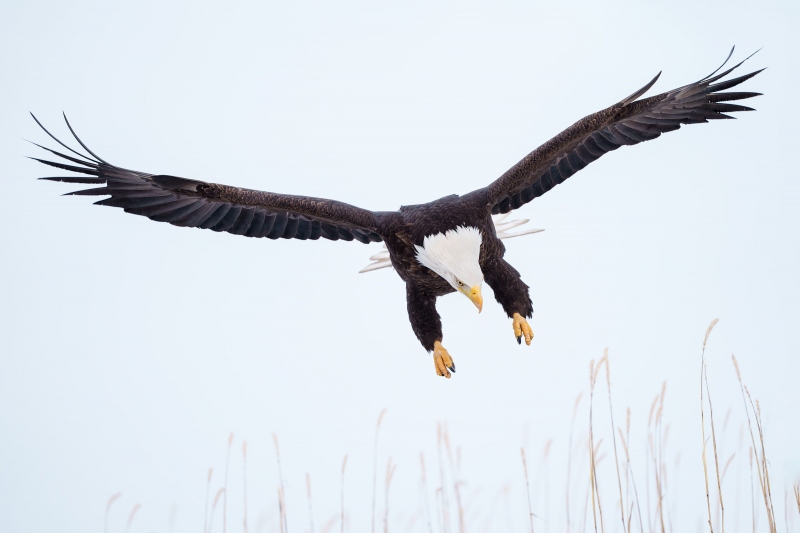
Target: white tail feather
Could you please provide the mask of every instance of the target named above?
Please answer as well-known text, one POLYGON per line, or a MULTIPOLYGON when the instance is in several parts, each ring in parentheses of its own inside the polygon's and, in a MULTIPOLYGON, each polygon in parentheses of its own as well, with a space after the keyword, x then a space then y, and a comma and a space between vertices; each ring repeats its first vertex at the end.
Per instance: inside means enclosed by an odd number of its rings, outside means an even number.
MULTIPOLYGON (((544 231, 543 229, 529 229, 522 231, 511 233, 508 231, 528 223, 529 219, 512 220, 507 222, 502 222, 508 217, 509 213, 493 215, 492 218, 497 236, 500 240, 537 233, 544 231)), ((371 263, 359 271, 360 274, 393 266, 392 265, 389 257, 389 253, 384 243, 381 251, 373 255, 369 258, 371 263)))
POLYGON ((369 259, 374 262, 371 263, 359 271, 359 273, 364 273, 384 268, 391 267, 391 263, 388 250, 385 244, 382 245, 383 250, 373 255, 369 259))
POLYGON ((515 233, 506 233, 502 234, 498 233, 498 238, 502 240, 526 235, 531 234, 542 232, 545 230, 543 229, 530 229, 515 233))

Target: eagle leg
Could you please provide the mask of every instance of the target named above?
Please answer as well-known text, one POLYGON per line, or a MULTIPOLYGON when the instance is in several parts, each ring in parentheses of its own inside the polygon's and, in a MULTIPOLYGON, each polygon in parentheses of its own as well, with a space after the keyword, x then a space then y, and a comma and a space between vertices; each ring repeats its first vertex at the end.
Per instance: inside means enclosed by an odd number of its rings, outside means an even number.
POLYGON ((435 341, 434 345, 433 356, 437 375, 442 376, 449 379, 451 377, 451 373, 456 371, 455 365, 452 358, 439 341, 435 341))
POLYGON ((519 345, 524 337, 526 345, 530 345, 533 337, 533 333, 526 319, 532 317, 533 311, 527 285, 522 281, 518 271, 500 257, 482 266, 485 280, 492 288, 498 301, 511 319, 514 333, 519 345))
POLYGON ((522 316, 518 313, 513 313, 513 328, 518 344, 521 344, 523 335, 527 346, 529 346, 534 335, 525 317, 522 316))

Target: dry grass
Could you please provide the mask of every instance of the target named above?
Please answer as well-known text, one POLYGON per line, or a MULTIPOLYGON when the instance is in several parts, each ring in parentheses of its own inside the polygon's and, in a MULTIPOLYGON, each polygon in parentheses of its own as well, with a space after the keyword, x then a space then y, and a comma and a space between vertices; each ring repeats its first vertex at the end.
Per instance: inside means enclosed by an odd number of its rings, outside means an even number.
MULTIPOLYGON (((706 390, 707 388, 707 381, 705 359, 705 351, 708 339, 712 330, 719 320, 714 318, 706 331, 701 354, 700 398, 701 425, 702 435, 702 456, 707 504, 709 530, 713 533, 712 516, 709 490, 708 469, 706 451, 707 441, 705 435, 705 422, 703 388, 703 384, 704 376, 706 379, 706 390)), ((714 451, 715 459, 717 458, 716 441, 714 437, 714 451)), ((723 506, 722 515, 724 524, 724 508, 723 506)), ((713 413, 711 414, 712 424, 713 431, 713 413)), ((718 461, 716 467, 717 473, 719 470, 718 461)), ((720 505, 722 503, 720 491, 720 505)), ((723 526, 723 533, 724 533, 724 525, 723 526)))
POLYGON ((306 481, 308 501, 309 518, 310 526, 310 533, 314 533, 313 511, 312 502, 311 481, 310 474, 306 472, 306 481))
POLYGON ((423 506, 425 510, 428 532, 433 533, 430 509, 430 504, 428 496, 427 478, 425 465, 424 454, 420 452, 421 480, 421 484, 423 500, 424 501, 423 506))
POLYGON ((527 500, 529 512, 530 526, 530 532, 534 533, 534 526, 533 521, 534 515, 531 504, 530 487, 526 457, 524 448, 520 448, 521 456, 525 478, 526 486, 527 500))
POLYGON ((119 499, 123 494, 119 492, 110 497, 106 505, 104 517, 104 532, 107 533, 108 531, 108 520, 110 512, 111 507, 115 501, 119 499))
POLYGON ((800 516, 800 484, 796 484, 793 488, 794 489, 794 493, 797 506, 798 513, 800 516))
POLYGON ((128 520, 125 531, 129 532, 132 525, 134 521, 134 519, 137 513, 141 508, 141 505, 137 503, 132 509, 130 514, 128 520))
POLYGON ((231 432, 228 439, 228 448, 226 457, 225 478, 224 492, 223 511, 223 533, 226 533, 227 521, 227 504, 228 482, 228 472, 230 460, 230 455, 234 434, 231 432))
POLYGON ((220 499, 226 491, 225 487, 221 487, 217 492, 213 502, 210 514, 208 525, 208 532, 212 531, 214 514, 218 503, 220 499))
MULTIPOLYGON (((453 481, 453 491, 455 496, 459 522, 459 532, 462 533, 465 531, 464 512, 464 508, 462 504, 461 492, 460 467, 460 460, 454 462, 452 450, 450 444, 449 435, 446 427, 444 427, 442 433, 442 437, 447 454, 451 477, 453 481)), ((460 458, 460 448, 456 453, 460 458)))
POLYGON ((280 449, 277 435, 274 433, 272 434, 276 455, 276 460, 279 478, 278 496, 279 504, 280 517, 281 523, 280 525, 282 533, 288 531, 288 524, 285 497, 285 487, 280 458, 280 449))
MULTIPOLYGON (((674 533, 672 519, 676 512, 670 503, 675 485, 677 467, 667 468, 666 451, 670 426, 664 422, 666 399, 666 381, 651 403, 646 430, 646 444, 641 450, 644 457, 644 470, 634 468, 635 445, 631 441, 631 409, 627 407, 624 427, 616 425, 610 375, 610 361, 607 349, 599 360, 590 363, 588 426, 575 440, 576 419, 581 405, 582 393, 575 399, 570 427, 566 469, 565 529, 553 517, 533 513, 537 494, 545 499, 544 510, 549 509, 547 472, 551 439, 546 443, 538 471, 534 468, 523 446, 520 451, 528 509, 525 529, 572 531, 674 533), (595 402, 604 403, 603 395, 595 396, 600 372, 604 369, 606 374, 608 417, 612 441, 609 449, 607 430, 594 419, 604 413, 594 411, 595 402), (580 509, 573 505, 575 498, 583 497, 582 526, 580 509), (637 473, 645 478, 644 492, 637 482, 637 473), (575 450, 585 459, 573 465, 575 450), (604 460, 612 457, 615 465, 600 466, 604 460)), ((705 353, 712 331, 717 322, 716 318, 708 328, 702 343, 700 384, 701 454, 706 494, 706 512, 709 531, 722 533, 740 518, 737 492, 735 505, 726 510, 723 489, 726 475, 737 456, 743 464, 742 438, 750 432, 751 517, 752 531, 757 531, 757 513, 765 512, 768 533, 777 533, 770 464, 766 457, 766 442, 760 404, 752 396, 744 381, 736 358, 732 357, 738 380, 747 422, 740 433, 739 453, 723 454, 722 446, 731 411, 727 411, 719 433, 710 391, 711 387, 705 353)), ((482 512, 475 503, 480 490, 469 487, 462 476, 460 448, 452 446, 447 427, 440 424, 437 429, 439 486, 430 487, 424 454, 420 454, 420 503, 416 510, 407 516, 392 510, 391 489, 398 466, 390 457, 386 465, 382 515, 383 531, 406 530, 452 533, 457 519, 459 533, 481 531, 478 518, 482 512), (436 506, 432 509, 429 501, 432 495, 436 506)), ((230 433, 225 461, 225 479, 216 492, 209 510, 209 497, 212 492, 213 469, 208 470, 203 527, 203 533, 212 533, 217 506, 222 505, 222 532, 226 531, 229 458, 234 436, 230 433)), ((493 497, 485 514, 482 531, 512 530, 509 519, 512 512, 522 515, 521 509, 512 509, 510 502, 511 485, 507 484, 493 497), (504 515, 507 523, 501 525, 494 517, 504 515)), ((277 531, 288 533, 286 498, 278 438, 273 434, 279 483, 277 489, 278 516, 277 531)), ((348 458, 346 454, 341 463, 340 511, 322 524, 321 533, 330 532, 338 524, 342 533, 349 527, 345 507, 345 476, 348 458)), ((379 433, 386 409, 380 412, 375 426, 373 460, 372 528, 377 514, 377 469, 379 433)), ((242 441, 243 532, 249 533, 247 498, 247 441, 242 441)), ((784 496, 784 522, 788 532, 793 506, 800 515, 800 483, 792 487, 795 503, 791 503, 788 486, 784 496)), ((308 530, 314 533, 314 523, 310 474, 306 474, 309 519, 308 530)), ((111 506, 122 496, 118 492, 106 502, 104 522, 106 532, 111 506)), ((130 513, 125 530, 129 531, 140 507, 137 503, 130 513)), ((255 533, 260 533, 268 520, 262 519, 256 524, 255 533)), ((365 511, 363 521, 370 518, 365 511)))
POLYGON ((608 353, 607 347, 604 354, 607 382, 607 386, 609 403, 610 417, 612 429, 612 435, 616 472, 619 491, 619 501, 622 526, 624 532, 625 530, 625 505, 623 501, 621 479, 619 468, 619 464, 616 441, 616 434, 613 413, 613 406, 611 396, 611 390, 610 369, 608 353))
POLYGON ((591 359, 590 366, 590 403, 589 426, 589 444, 590 466, 590 485, 593 517, 595 533, 598 531, 598 513, 599 517, 600 531, 605 532, 602 508, 598 484, 596 467, 599 461, 598 457, 598 453, 602 439, 598 441, 597 445, 594 444, 593 413, 593 402, 595 386, 600 369, 607 357, 607 353, 595 365, 595 361, 591 359))
POLYGON ((772 501, 768 467, 764 446, 763 426, 761 420, 760 408, 757 403, 754 404, 748 388, 744 385, 738 363, 735 357, 732 354, 732 359, 740 385, 744 407, 747 416, 748 427, 751 439, 752 446, 751 451, 751 463, 755 462, 758 475, 759 483, 763 497, 770 533, 776 533, 777 529, 772 501), (761 454, 759 457, 759 450, 754 437, 752 421, 750 414, 750 410, 752 410, 753 416, 756 420, 759 439, 761 446, 761 454))
POLYGON ((248 533, 248 527, 247 518, 248 514, 247 509, 247 482, 246 473, 247 451, 247 442, 245 439, 242 443, 243 479, 243 527, 244 533, 248 533))
POLYGON ((384 520, 383 518, 384 526, 384 533, 388 533, 389 529, 389 495, 391 483, 397 465, 392 463, 392 460, 390 456, 387 465, 385 479, 385 491, 384 520))
POLYGON ((344 481, 345 473, 348 457, 346 454, 343 459, 341 470, 341 532, 344 533, 345 522, 344 499, 344 481))
POLYGON ((583 393, 579 393, 574 404, 571 422, 569 441, 567 470, 566 489, 566 515, 567 525, 566 529, 567 533, 570 533, 571 522, 570 503, 570 490, 571 474, 573 441, 575 421, 580 403, 583 393))
POLYGON ((380 413, 376 424, 374 442, 373 467, 373 488, 372 511, 372 533, 375 533, 375 520, 376 506, 377 484, 377 468, 378 442, 379 432, 381 423, 387 410, 385 407, 380 413))
POLYGON ((203 529, 204 533, 208 533, 209 529, 208 528, 208 509, 210 490, 211 483, 213 472, 213 468, 209 468, 207 479, 207 485, 205 502, 204 523, 204 527, 203 529))

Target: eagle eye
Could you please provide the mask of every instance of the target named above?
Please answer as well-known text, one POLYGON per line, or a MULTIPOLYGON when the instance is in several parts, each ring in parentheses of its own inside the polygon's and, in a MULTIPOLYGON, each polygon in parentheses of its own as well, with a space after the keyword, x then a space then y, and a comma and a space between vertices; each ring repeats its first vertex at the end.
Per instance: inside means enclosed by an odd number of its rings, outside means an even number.
POLYGON ((457 282, 459 287, 463 287, 464 285, 464 283, 460 280, 457 279, 457 282))

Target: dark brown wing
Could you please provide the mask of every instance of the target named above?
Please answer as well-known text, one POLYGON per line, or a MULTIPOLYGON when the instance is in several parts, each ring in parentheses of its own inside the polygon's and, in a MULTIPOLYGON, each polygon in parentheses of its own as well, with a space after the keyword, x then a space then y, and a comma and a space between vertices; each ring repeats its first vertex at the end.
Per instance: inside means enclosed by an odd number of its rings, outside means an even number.
POLYGON ((54 137, 34 118, 37 123, 56 141, 78 157, 68 155, 37 145, 68 162, 35 159, 47 165, 85 175, 84 176, 48 177, 40 179, 73 183, 105 184, 105 186, 68 193, 74 195, 110 195, 96 204, 123 208, 126 212, 145 216, 153 220, 179 226, 194 227, 252 237, 316 240, 321 237, 332 240, 355 240, 365 243, 382 241, 373 212, 332 200, 302 196, 285 195, 163 175, 157 175, 123 169, 105 162, 85 146, 70 128, 77 141, 92 157, 77 152, 54 137))
POLYGON ((724 113, 753 110, 748 107, 723 102, 745 99, 760 95, 752 92, 719 92, 737 85, 758 74, 760 70, 732 79, 715 83, 741 65, 744 61, 714 77, 721 67, 702 80, 659 95, 637 101, 655 82, 661 73, 643 88, 613 106, 583 118, 532 152, 485 189, 493 214, 506 213, 542 195, 606 153, 625 145, 631 145, 657 138, 663 133, 679 129, 682 124, 704 123, 709 120, 734 118, 724 113))

